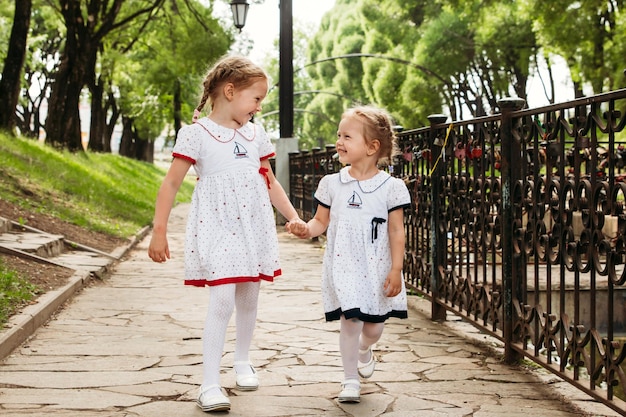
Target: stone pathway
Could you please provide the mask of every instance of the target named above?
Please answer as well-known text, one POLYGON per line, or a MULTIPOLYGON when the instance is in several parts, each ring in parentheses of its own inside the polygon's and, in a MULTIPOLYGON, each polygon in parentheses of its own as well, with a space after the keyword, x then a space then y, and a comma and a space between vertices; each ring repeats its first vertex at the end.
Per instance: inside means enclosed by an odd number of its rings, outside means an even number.
MULTIPOLYGON (((428 319, 429 303, 414 296, 410 297, 411 309, 408 320, 390 320, 375 352, 379 360, 375 374, 362 384, 362 401, 358 404, 338 404, 336 400, 343 374, 338 349, 338 322, 326 323, 323 318, 320 290, 322 248, 315 244, 279 232, 283 274, 274 284, 262 283, 258 321, 251 356, 260 376, 261 386, 257 392, 236 391, 233 371, 234 323, 229 328, 223 361, 222 384, 230 396, 232 407, 229 413, 213 413, 235 417, 325 416, 392 417, 470 416, 481 417, 551 416, 618 416, 614 412, 545 372, 530 372, 503 364, 493 350, 486 347, 487 339, 449 314, 447 323, 437 323, 428 319)), ((114 270, 110 276, 85 288, 29 339, 0 363, 0 415, 7 417, 19 416, 86 417, 120 416, 171 417, 207 415, 196 406, 195 401, 202 374, 201 337, 209 290, 182 286, 184 227, 188 206, 182 204, 173 211, 170 221, 170 247, 174 258, 166 264, 155 264, 147 256, 148 234, 114 270)))

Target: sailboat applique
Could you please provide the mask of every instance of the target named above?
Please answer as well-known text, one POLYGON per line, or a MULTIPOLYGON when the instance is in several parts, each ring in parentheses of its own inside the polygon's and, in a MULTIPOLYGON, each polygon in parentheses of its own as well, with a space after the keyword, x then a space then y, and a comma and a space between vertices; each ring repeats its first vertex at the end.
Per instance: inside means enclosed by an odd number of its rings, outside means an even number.
POLYGON ((359 195, 355 190, 352 195, 348 201, 348 207, 351 208, 361 208, 362 202, 362 201, 359 195))
POLYGON ((248 152, 247 150, 244 146, 237 142, 235 142, 235 144, 233 152, 235 156, 235 158, 239 159, 240 158, 247 158, 248 156, 248 152))

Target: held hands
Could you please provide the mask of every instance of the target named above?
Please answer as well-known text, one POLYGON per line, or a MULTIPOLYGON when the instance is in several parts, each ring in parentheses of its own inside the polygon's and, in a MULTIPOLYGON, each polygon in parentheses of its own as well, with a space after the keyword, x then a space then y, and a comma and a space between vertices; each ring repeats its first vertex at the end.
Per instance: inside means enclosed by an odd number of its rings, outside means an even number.
POLYGON ((293 234, 297 237, 304 239, 308 237, 309 233, 308 226, 305 222, 298 218, 296 218, 286 223, 285 227, 287 232, 293 234))
POLYGON ((388 275, 385 281, 384 286, 384 294, 388 297, 393 297, 397 295, 401 292, 402 288, 402 281, 401 272, 398 270, 391 270, 388 275))

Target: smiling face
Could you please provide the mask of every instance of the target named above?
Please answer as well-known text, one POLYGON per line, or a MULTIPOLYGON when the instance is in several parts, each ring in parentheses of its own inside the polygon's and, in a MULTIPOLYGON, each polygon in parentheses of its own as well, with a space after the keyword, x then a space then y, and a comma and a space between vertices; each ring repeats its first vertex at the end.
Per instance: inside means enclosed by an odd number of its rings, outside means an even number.
POLYGON ((250 121, 254 115, 262 109, 261 104, 264 98, 266 97, 268 89, 268 84, 267 79, 260 78, 249 86, 237 88, 233 86, 231 93, 231 104, 232 118, 241 126, 250 121))
POLYGON ((342 164, 349 164, 353 165, 363 161, 374 154, 376 150, 366 139, 364 135, 364 129, 363 122, 356 117, 352 116, 347 116, 340 121, 337 133, 336 149, 339 156, 339 159, 342 164))

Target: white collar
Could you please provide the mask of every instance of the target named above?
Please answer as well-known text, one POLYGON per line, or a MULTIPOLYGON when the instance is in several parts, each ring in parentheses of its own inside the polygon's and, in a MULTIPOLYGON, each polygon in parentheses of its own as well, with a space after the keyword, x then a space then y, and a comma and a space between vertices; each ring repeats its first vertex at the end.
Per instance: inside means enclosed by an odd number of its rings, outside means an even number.
POLYGON ((347 166, 340 169, 339 174, 340 180, 342 184, 346 184, 351 182, 356 181, 358 185, 362 192, 366 193, 370 193, 375 191, 383 185, 391 176, 387 172, 378 170, 378 173, 371 178, 364 180, 360 181, 351 176, 349 172, 350 168, 351 167, 347 166))
POLYGON ((223 142, 229 141, 235 136, 235 132, 239 133, 244 138, 249 141, 251 141, 255 138, 256 130, 256 125, 250 121, 241 127, 236 129, 225 127, 219 124, 207 117, 202 117, 195 122, 202 126, 213 135, 227 139, 225 140, 219 140, 223 142))

